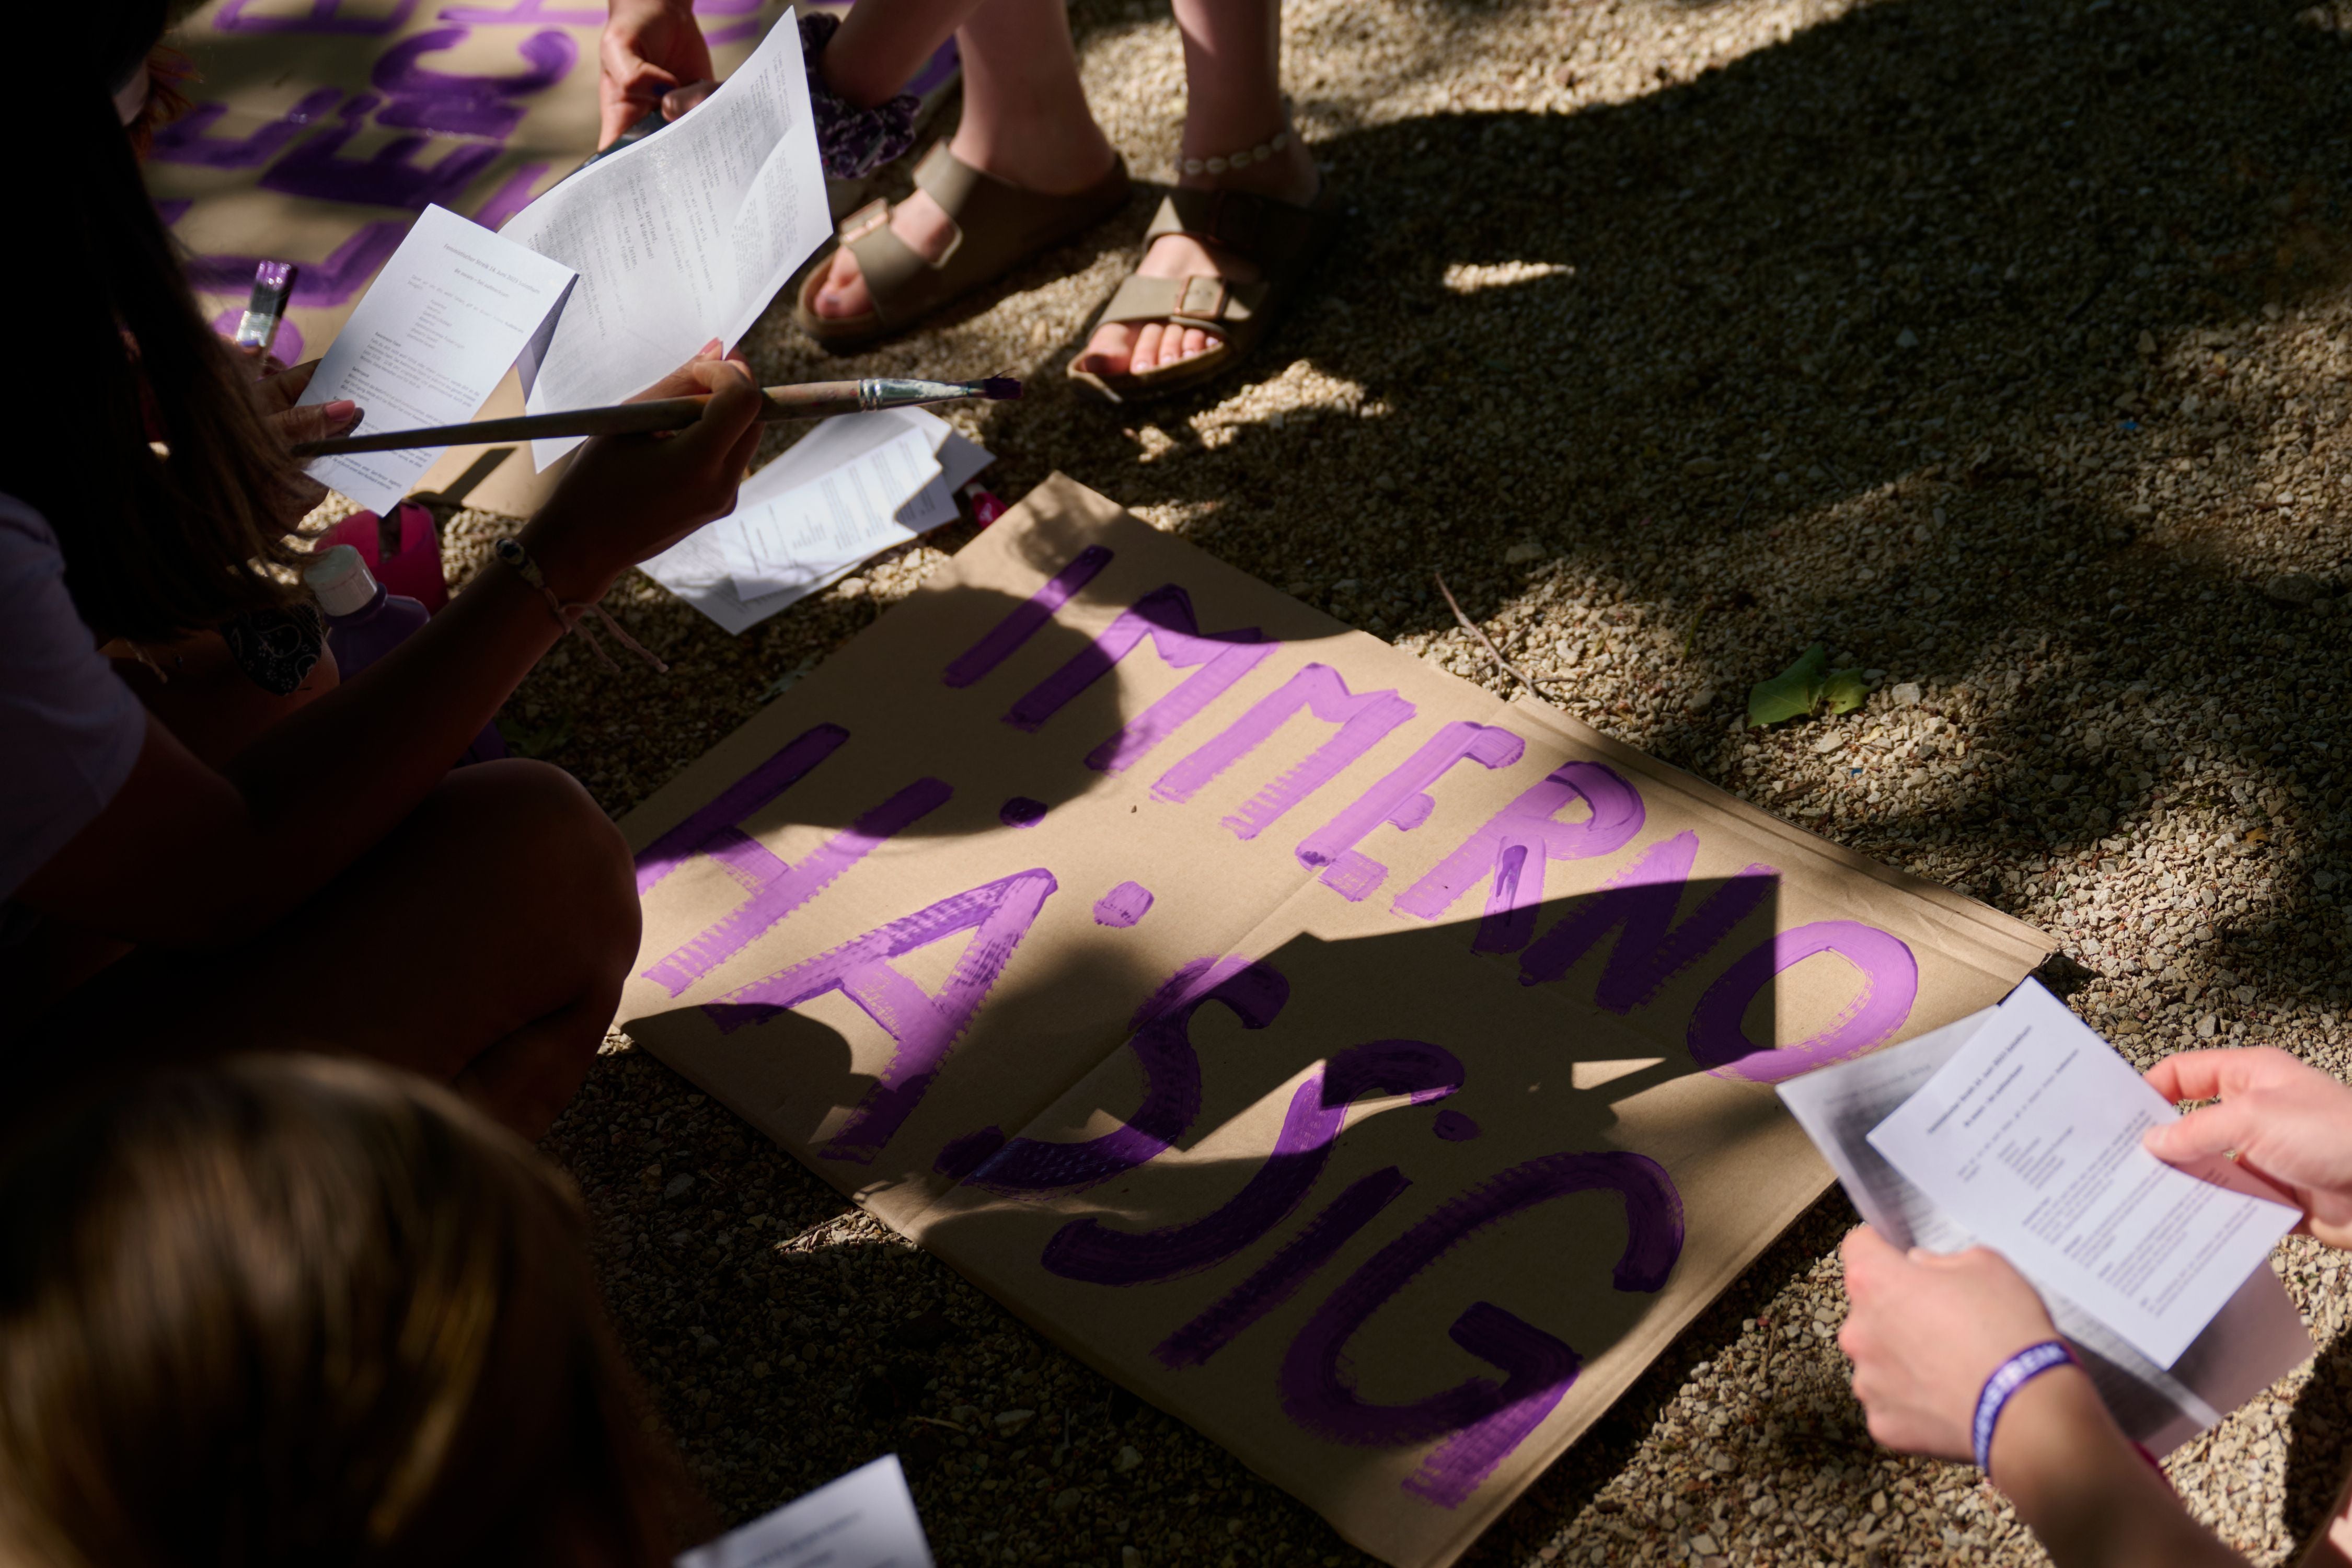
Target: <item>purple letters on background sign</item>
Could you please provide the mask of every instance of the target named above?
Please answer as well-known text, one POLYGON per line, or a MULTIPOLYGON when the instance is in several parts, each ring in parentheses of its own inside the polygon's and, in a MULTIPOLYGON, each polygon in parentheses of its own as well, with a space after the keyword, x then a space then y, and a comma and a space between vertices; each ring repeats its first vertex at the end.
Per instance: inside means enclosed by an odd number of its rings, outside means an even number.
MULTIPOLYGON (((322 261, 300 263, 289 303, 309 307, 337 307, 357 295, 397 248, 413 220, 392 220, 364 224, 322 261)), ((212 254, 192 257, 185 270, 192 287, 200 291, 244 298, 250 289, 256 268, 264 258, 247 255, 212 254)))
POLYGON ((1130 880, 1122 882, 1104 895, 1094 906, 1093 918, 1098 925, 1118 929, 1130 928, 1139 922, 1153 905, 1154 895, 1139 884, 1130 880))
POLYGON ((1088 767, 1108 773, 1124 771, 1278 648, 1279 644, 1263 642, 1256 627, 1201 635, 1188 593, 1171 583, 1145 595, 1127 609, 1090 645, 1017 701, 1004 717, 1005 723, 1034 732, 1071 700, 1108 672, 1147 637, 1168 666, 1196 670, 1086 757, 1088 767))
POLYGON ((750 889, 761 888, 785 869, 782 862, 753 841, 737 826, 810 773, 850 739, 849 731, 826 722, 802 732, 675 827, 662 834, 635 857, 637 892, 641 898, 672 871, 696 855, 708 853, 719 858, 750 889))
POLYGON ((983 1188, 1002 1193, 1079 1190, 1108 1179, 1152 1160, 1184 1134, 1200 1114, 1202 1090, 1200 1063, 1188 1037, 1192 1015, 1212 1000, 1229 1009, 1247 1029, 1264 1028, 1278 1016, 1288 998, 1288 982, 1263 963, 1231 956, 1223 960, 1199 959, 1184 965, 1138 1010, 1129 1043, 1145 1076, 1143 1103, 1118 1129, 1090 1141, 1065 1143, 1015 1137, 974 1168, 967 1179, 983 1188))
POLYGON ((1384 822, 1404 832, 1419 827, 1435 808, 1433 799, 1425 792, 1459 762, 1469 759, 1488 769, 1510 766, 1524 754, 1525 741, 1508 731, 1462 721, 1449 722, 1400 766, 1296 847, 1297 858, 1310 868, 1323 868, 1322 881, 1352 901, 1360 901, 1378 889, 1387 877, 1387 868, 1357 851, 1353 847, 1384 822))
POLYGON ((1463 893, 1492 870, 1495 880, 1474 947, 1478 951, 1513 951, 1532 934, 1533 910, 1542 901, 1545 861, 1596 858, 1612 853, 1639 834, 1646 811, 1638 791, 1612 770, 1597 763, 1571 762, 1562 765, 1507 805, 1395 901, 1398 911, 1424 920, 1441 920, 1463 893), (1559 812, 1580 801, 1587 807, 1587 818, 1571 824, 1556 821, 1559 812))
POLYGON ((1601 1006, 1622 1014, 1648 1001, 1669 979, 1708 953, 1748 917, 1769 901, 1780 875, 1775 868, 1754 863, 1719 886, 1679 925, 1675 920, 1699 846, 1696 834, 1686 830, 1655 845, 1601 890, 1575 901, 1561 920, 1521 954, 1521 983, 1530 985, 1559 979, 1592 948, 1616 933, 1594 998, 1601 1006))
POLYGON ((1171 768, 1151 787, 1155 797, 1180 805, 1273 736, 1291 716, 1304 708, 1323 722, 1339 724, 1340 729, 1301 762, 1265 787, 1222 824, 1244 840, 1252 839, 1417 712, 1414 705, 1392 689, 1351 695, 1338 670, 1312 662, 1214 738, 1171 768))
POLYGON ((399 0, 387 14, 367 15, 363 6, 349 6, 355 15, 343 15, 349 0, 310 0, 306 13, 299 15, 272 14, 247 15, 259 8, 260 0, 228 0, 211 24, 220 31, 236 33, 308 32, 330 34, 380 36, 399 30, 415 9, 417 0, 399 0))
POLYGON ((1856 921, 1825 920, 1774 934, 1738 959, 1708 988, 1693 1013, 1686 1039, 1693 1059, 1718 1075, 1773 1083, 1861 1052, 1891 1037, 1906 1021, 1917 994, 1918 966, 1908 946, 1888 932, 1856 921), (1759 1048, 1745 1035, 1741 1018, 1759 994, 1777 976, 1808 958, 1832 952, 1860 972, 1861 990, 1826 1029, 1806 1040, 1778 1049, 1759 1048))
POLYGON ((1062 1277, 1099 1284, 1130 1286, 1179 1277, 1220 1263, 1270 1232, 1303 1201, 1327 1163, 1349 1106, 1369 1093, 1405 1094, 1415 1104, 1453 1094, 1463 1084, 1464 1067, 1451 1053, 1424 1042, 1395 1038, 1360 1044, 1336 1054, 1326 1067, 1312 1072, 1295 1092, 1269 1157, 1231 1200, 1198 1220, 1140 1233, 1116 1230, 1091 1217, 1066 1224, 1049 1241, 1040 1259, 1045 1268, 1062 1277))
POLYGON ((1007 800, 999 810, 999 820, 1003 826, 1018 829, 1033 828, 1044 820, 1048 809, 1045 803, 1027 796, 1015 796, 1007 800))
POLYGON ((1018 605, 947 667, 942 678, 948 687, 961 689, 973 685, 992 671, 1051 620, 1054 615, 1112 560, 1114 552, 1098 544, 1086 547, 1023 604, 1018 605))
POLYGON ((1613 1273, 1619 1291, 1653 1293, 1664 1285, 1684 1243, 1680 1196, 1662 1165, 1638 1153, 1613 1152, 1546 1155, 1511 1168, 1442 1205, 1365 1263, 1318 1307, 1286 1354, 1277 1383, 1285 1409, 1303 1427, 1336 1441, 1363 1447, 1402 1447, 1444 1437, 1404 1489, 1445 1508, 1457 1507, 1548 1416, 1580 1373, 1582 1359, 1573 1348, 1494 1304, 1475 1301, 1454 1321, 1449 1334, 1461 1347, 1504 1370, 1502 1384, 1477 1377, 1417 1401, 1393 1405, 1369 1405, 1357 1393, 1348 1371, 1347 1345, 1373 1315, 1423 1270, 1480 1229, 1549 1202, 1588 1190, 1614 1190, 1624 1199, 1628 1240, 1613 1273))
POLYGON ((941 900, 783 972, 740 988, 704 1008, 724 1033, 838 990, 889 1035, 898 1048, 846 1122, 821 1150, 825 1158, 862 1163, 871 1162, 916 1109, 977 1009, 983 1003, 1057 883, 1048 870, 1024 870, 941 900), (936 996, 892 967, 887 961, 968 930, 974 934, 936 996))
POLYGON ((340 103, 343 95, 336 88, 323 87, 306 94, 286 115, 268 122, 245 137, 232 138, 213 137, 205 132, 226 114, 229 105, 220 102, 200 103, 181 119, 156 128, 148 156, 156 162, 179 163, 220 169, 257 167, 266 163, 297 136, 340 103))
POLYGON ((428 147, 431 138, 422 133, 397 136, 366 159, 345 159, 337 154, 359 132, 381 100, 374 93, 360 93, 337 110, 341 125, 314 132, 270 166, 257 182, 261 187, 301 197, 420 211, 428 205, 452 205, 467 186, 502 153, 499 144, 484 142, 453 147, 431 165, 421 165, 412 161, 428 147))
POLYGON ((380 123, 393 127, 504 139, 520 124, 527 110, 513 100, 537 95, 564 79, 578 59, 578 45, 569 34, 551 28, 533 33, 516 45, 528 68, 511 76, 455 75, 429 69, 419 63, 425 57, 454 48, 470 37, 471 28, 442 26, 404 39, 378 58, 371 71, 371 83, 391 98, 377 118, 380 123))
POLYGON ((474 221, 495 232, 533 200, 533 188, 552 165, 540 162, 522 164, 489 195, 473 216, 474 221))

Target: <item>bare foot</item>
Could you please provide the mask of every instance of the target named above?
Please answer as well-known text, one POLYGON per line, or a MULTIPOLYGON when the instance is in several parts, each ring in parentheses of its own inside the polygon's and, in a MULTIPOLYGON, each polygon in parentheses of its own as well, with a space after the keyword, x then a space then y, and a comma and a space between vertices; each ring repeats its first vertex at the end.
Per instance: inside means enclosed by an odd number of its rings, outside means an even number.
MULTIPOLYGON (((1160 322, 1105 324, 1097 329, 1078 361, 1078 368, 1100 375, 1120 375, 1171 365, 1209 351, 1222 340, 1197 326, 1180 329, 1160 322)), ((1182 176, 1178 182, 1181 187, 1237 189, 1303 205, 1312 200, 1321 183, 1308 150, 1295 135, 1280 153, 1246 170, 1217 175, 1182 176)), ((1138 276, 1159 278, 1214 276, 1236 284, 1257 281, 1261 270, 1253 261, 1232 251, 1181 235, 1166 235, 1152 244, 1137 268, 1138 276)))
MULTIPOLYGON (((1094 134, 1095 148, 1087 148, 1081 138, 1058 139, 1047 158, 1029 164, 1005 157, 1001 138, 996 147, 970 146, 961 131, 950 145, 952 154, 971 166, 1022 188, 1056 195, 1086 190, 1106 176, 1116 155, 1097 131, 1094 134)), ((891 208, 889 225, 894 234, 917 254, 933 261, 943 255, 958 232, 953 220, 927 192, 918 189, 891 208)), ((815 315, 829 319, 857 317, 871 310, 872 299, 854 256, 845 246, 838 248, 812 303, 815 315)))

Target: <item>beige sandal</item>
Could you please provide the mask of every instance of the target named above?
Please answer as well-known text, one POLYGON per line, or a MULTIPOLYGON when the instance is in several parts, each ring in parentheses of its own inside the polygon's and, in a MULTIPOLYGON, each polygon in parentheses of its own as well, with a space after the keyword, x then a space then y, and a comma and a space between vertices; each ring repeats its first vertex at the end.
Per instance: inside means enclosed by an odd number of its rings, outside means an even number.
POLYGON ((906 329, 921 316, 993 280, 1025 260, 1068 240, 1115 214, 1128 200, 1129 181, 1126 164, 1115 154, 1111 169, 1091 187, 1072 195, 1054 195, 1017 187, 959 161, 941 141, 919 163, 913 180, 951 219, 956 232, 937 261, 924 257, 901 241, 889 226, 890 205, 878 199, 847 216, 839 227, 838 243, 855 257, 873 303, 866 312, 850 317, 820 316, 813 305, 831 269, 831 252, 805 276, 793 310, 795 324, 820 345, 838 353, 862 347, 906 329))
POLYGON ((1336 195, 1328 180, 1312 203, 1303 206, 1242 191, 1176 188, 1164 199, 1145 237, 1146 249, 1162 235, 1180 234, 1230 250, 1258 264, 1260 279, 1242 284, 1211 275, 1165 278, 1129 275, 1094 324, 1163 322, 1204 330, 1215 341, 1200 354, 1145 372, 1107 375, 1082 369, 1083 353, 1067 367, 1068 376, 1113 404, 1143 401, 1196 386, 1231 370, 1265 338, 1307 274, 1336 240, 1341 218, 1336 195))

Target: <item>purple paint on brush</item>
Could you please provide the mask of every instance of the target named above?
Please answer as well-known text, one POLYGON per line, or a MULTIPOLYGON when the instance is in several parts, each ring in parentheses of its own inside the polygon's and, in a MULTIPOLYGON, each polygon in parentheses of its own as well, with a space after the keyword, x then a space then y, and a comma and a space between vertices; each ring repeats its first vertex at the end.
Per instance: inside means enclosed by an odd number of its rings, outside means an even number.
POLYGON ((1154 901, 1154 894, 1138 883, 1127 880, 1108 891, 1094 905, 1093 915, 1097 925, 1118 929, 1130 928, 1137 924, 1150 909, 1154 901))
POLYGON ((1055 614, 1076 593, 1085 587, 1113 559, 1114 552, 1098 544, 1086 547, 1019 606, 1015 607, 962 654, 948 665, 942 678, 947 686, 959 689, 971 686, 992 671, 1052 619, 1055 614))
POLYGON ((1151 787, 1155 797, 1180 805, 1271 738, 1294 715, 1305 708, 1317 719, 1340 728, 1298 764, 1278 776, 1222 824, 1242 839, 1251 840, 1417 712, 1414 705, 1391 689, 1352 695, 1338 670, 1312 662, 1214 738, 1171 768, 1151 787))
POLYGON ((783 863, 756 844, 735 825, 761 808, 809 773, 851 739, 849 731, 838 725, 824 722, 798 735, 676 826, 662 834, 635 857, 636 891, 641 898, 676 868, 698 854, 719 856, 744 884, 755 891, 783 871, 783 863))
POLYGON ((1193 668, 1196 672, 1143 710, 1085 758, 1088 767, 1109 773, 1124 771, 1277 649, 1280 644, 1264 642, 1258 628, 1247 627, 1213 634, 1200 634, 1188 592, 1173 583, 1148 593, 1118 617, 1096 640, 1013 704, 1003 721, 1033 733, 1071 700, 1105 676, 1147 637, 1163 662, 1174 668, 1193 668))
POLYGON ((1456 1142, 1475 1140, 1483 1131, 1475 1121, 1457 1110, 1447 1108, 1440 1110, 1434 1118, 1432 1130, 1435 1136, 1444 1141, 1456 1142))
POLYGON ((1303 1428, 1335 1441, 1360 1447, 1398 1447, 1444 1438, 1403 1489, 1443 1507, 1459 1507, 1556 1406, 1580 1371, 1580 1357, 1570 1346, 1490 1302, 1473 1302, 1448 1331, 1458 1345, 1505 1372, 1503 1382, 1475 1377, 1419 1400, 1398 1405, 1370 1405, 1355 1389, 1346 1347, 1372 1317, 1424 1270, 1480 1229, 1548 1203, 1586 1191, 1614 1191, 1624 1202, 1628 1240, 1612 1276, 1619 1291, 1652 1293, 1664 1286, 1684 1245, 1682 1202, 1668 1174, 1656 1162, 1629 1152, 1549 1154, 1511 1168, 1442 1205, 1367 1261, 1319 1306, 1286 1352, 1276 1383, 1284 1408, 1303 1428))
POLYGON ((1152 1353, 1163 1365, 1178 1370, 1201 1364, 1292 1296, 1349 1240, 1412 1184, 1391 1165, 1368 1174, 1349 1185, 1260 1268, 1203 1311, 1171 1334, 1152 1353))
POLYGON ((1007 800, 999 810, 999 820, 1005 826, 1019 829, 1034 827, 1043 821, 1048 810, 1045 803, 1025 796, 1015 796, 1007 800))
POLYGON ((1190 1020, 1198 1009, 1212 1000, 1230 1010, 1245 1028, 1261 1029, 1274 1021, 1288 999, 1288 982, 1263 963, 1232 957, 1195 960, 1181 968, 1139 1011, 1128 1048, 1134 1052, 1146 1081, 1141 1105, 1119 1128, 1095 1139, 1070 1144, 1015 1137, 967 1178, 975 1185, 1006 1194, 1080 1190, 1146 1163, 1184 1135, 1200 1115, 1202 1091, 1200 1064, 1189 1039, 1190 1020))
POLYGON ((873 850, 950 799, 953 790, 942 781, 925 777, 904 788, 827 841, 796 865, 788 867, 764 849, 755 864, 747 857, 729 866, 740 879, 756 879, 752 898, 641 973, 677 995, 751 944, 815 897, 873 850))
POLYGON ((944 900, 780 973, 740 988, 704 1007, 723 1034, 838 990, 887 1034, 898 1047, 845 1123, 819 1151, 825 1158, 862 1163, 872 1161, 914 1111, 1057 884, 1049 871, 1040 868, 1023 871, 944 900), (892 967, 888 961, 967 930, 974 934, 939 994, 932 994, 892 967))
POLYGON ((1906 1023, 1918 993, 1917 960, 1905 942, 1886 931, 1855 921, 1825 920, 1774 934, 1738 959, 1710 986, 1692 1013, 1686 1042, 1694 1060, 1717 1075, 1771 1084, 1863 1052, 1892 1037, 1906 1023), (1808 958, 1833 952, 1859 972, 1861 985, 1855 995, 1822 1032, 1780 1049, 1756 1047, 1746 1035, 1741 1019, 1759 994, 1777 976, 1808 958))
POLYGON ((1504 729, 1459 721, 1449 722, 1401 765, 1297 847, 1295 853, 1302 865, 1325 871, 1321 880, 1352 901, 1360 901, 1386 880, 1387 868, 1355 851, 1354 846, 1384 823, 1408 832, 1427 820, 1435 803, 1425 792, 1460 761, 1473 761, 1490 770, 1515 764, 1525 752, 1525 740, 1504 729))
MULTIPOLYGON (((291 364, 301 363, 305 339, 299 329, 290 321, 281 320, 268 353, 282 363, 291 364)), ((215 315, 210 322, 216 333, 225 339, 233 339, 247 312, 243 307, 233 307, 215 315)))
POLYGON ((1440 1047, 1409 1039, 1386 1039, 1358 1045, 1335 1055, 1325 1068, 1311 1073, 1295 1092, 1270 1156, 1229 1202, 1197 1220, 1139 1233, 1116 1230, 1091 1217, 1066 1224, 1050 1239, 1040 1258, 1045 1268, 1062 1277, 1097 1284, 1130 1286, 1174 1278, 1221 1263, 1270 1232, 1302 1202, 1321 1173, 1352 1102, 1372 1093, 1405 1094, 1413 1105, 1453 1094, 1463 1084, 1464 1066, 1440 1047))
POLYGON ((1496 878, 1474 945, 1474 951, 1513 951, 1527 942, 1545 888, 1545 863, 1595 858, 1614 852, 1639 834, 1646 811, 1638 790, 1612 770, 1598 763, 1570 762, 1558 769, 1500 810, 1452 853, 1398 898, 1394 907, 1401 913, 1424 920, 1441 920, 1460 898, 1491 869, 1496 878), (1582 821, 1558 822, 1559 813, 1579 803, 1587 809, 1582 821))
POLYGON ((1566 915, 1521 955, 1521 984, 1529 985, 1559 980, 1597 945, 1615 935, 1594 997, 1599 1005, 1621 1014, 1650 1000, 1668 980, 1713 951, 1744 921, 1769 903, 1780 878, 1776 868, 1754 863, 1717 888, 1678 925, 1675 919, 1687 888, 1698 844, 1696 833, 1685 831, 1656 844, 1601 890, 1576 901, 1566 915))

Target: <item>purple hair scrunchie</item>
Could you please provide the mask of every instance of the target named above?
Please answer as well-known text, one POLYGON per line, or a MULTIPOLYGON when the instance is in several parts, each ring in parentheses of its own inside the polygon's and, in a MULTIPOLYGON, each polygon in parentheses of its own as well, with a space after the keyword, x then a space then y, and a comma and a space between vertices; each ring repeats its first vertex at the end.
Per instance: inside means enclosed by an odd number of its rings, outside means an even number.
POLYGON ((815 135, 823 172, 829 180, 858 179, 906 153, 915 139, 914 117, 921 103, 919 96, 905 91, 876 107, 862 110, 846 103, 825 83, 817 68, 818 58, 841 23, 837 16, 817 11, 799 17, 800 38, 807 72, 815 135))

